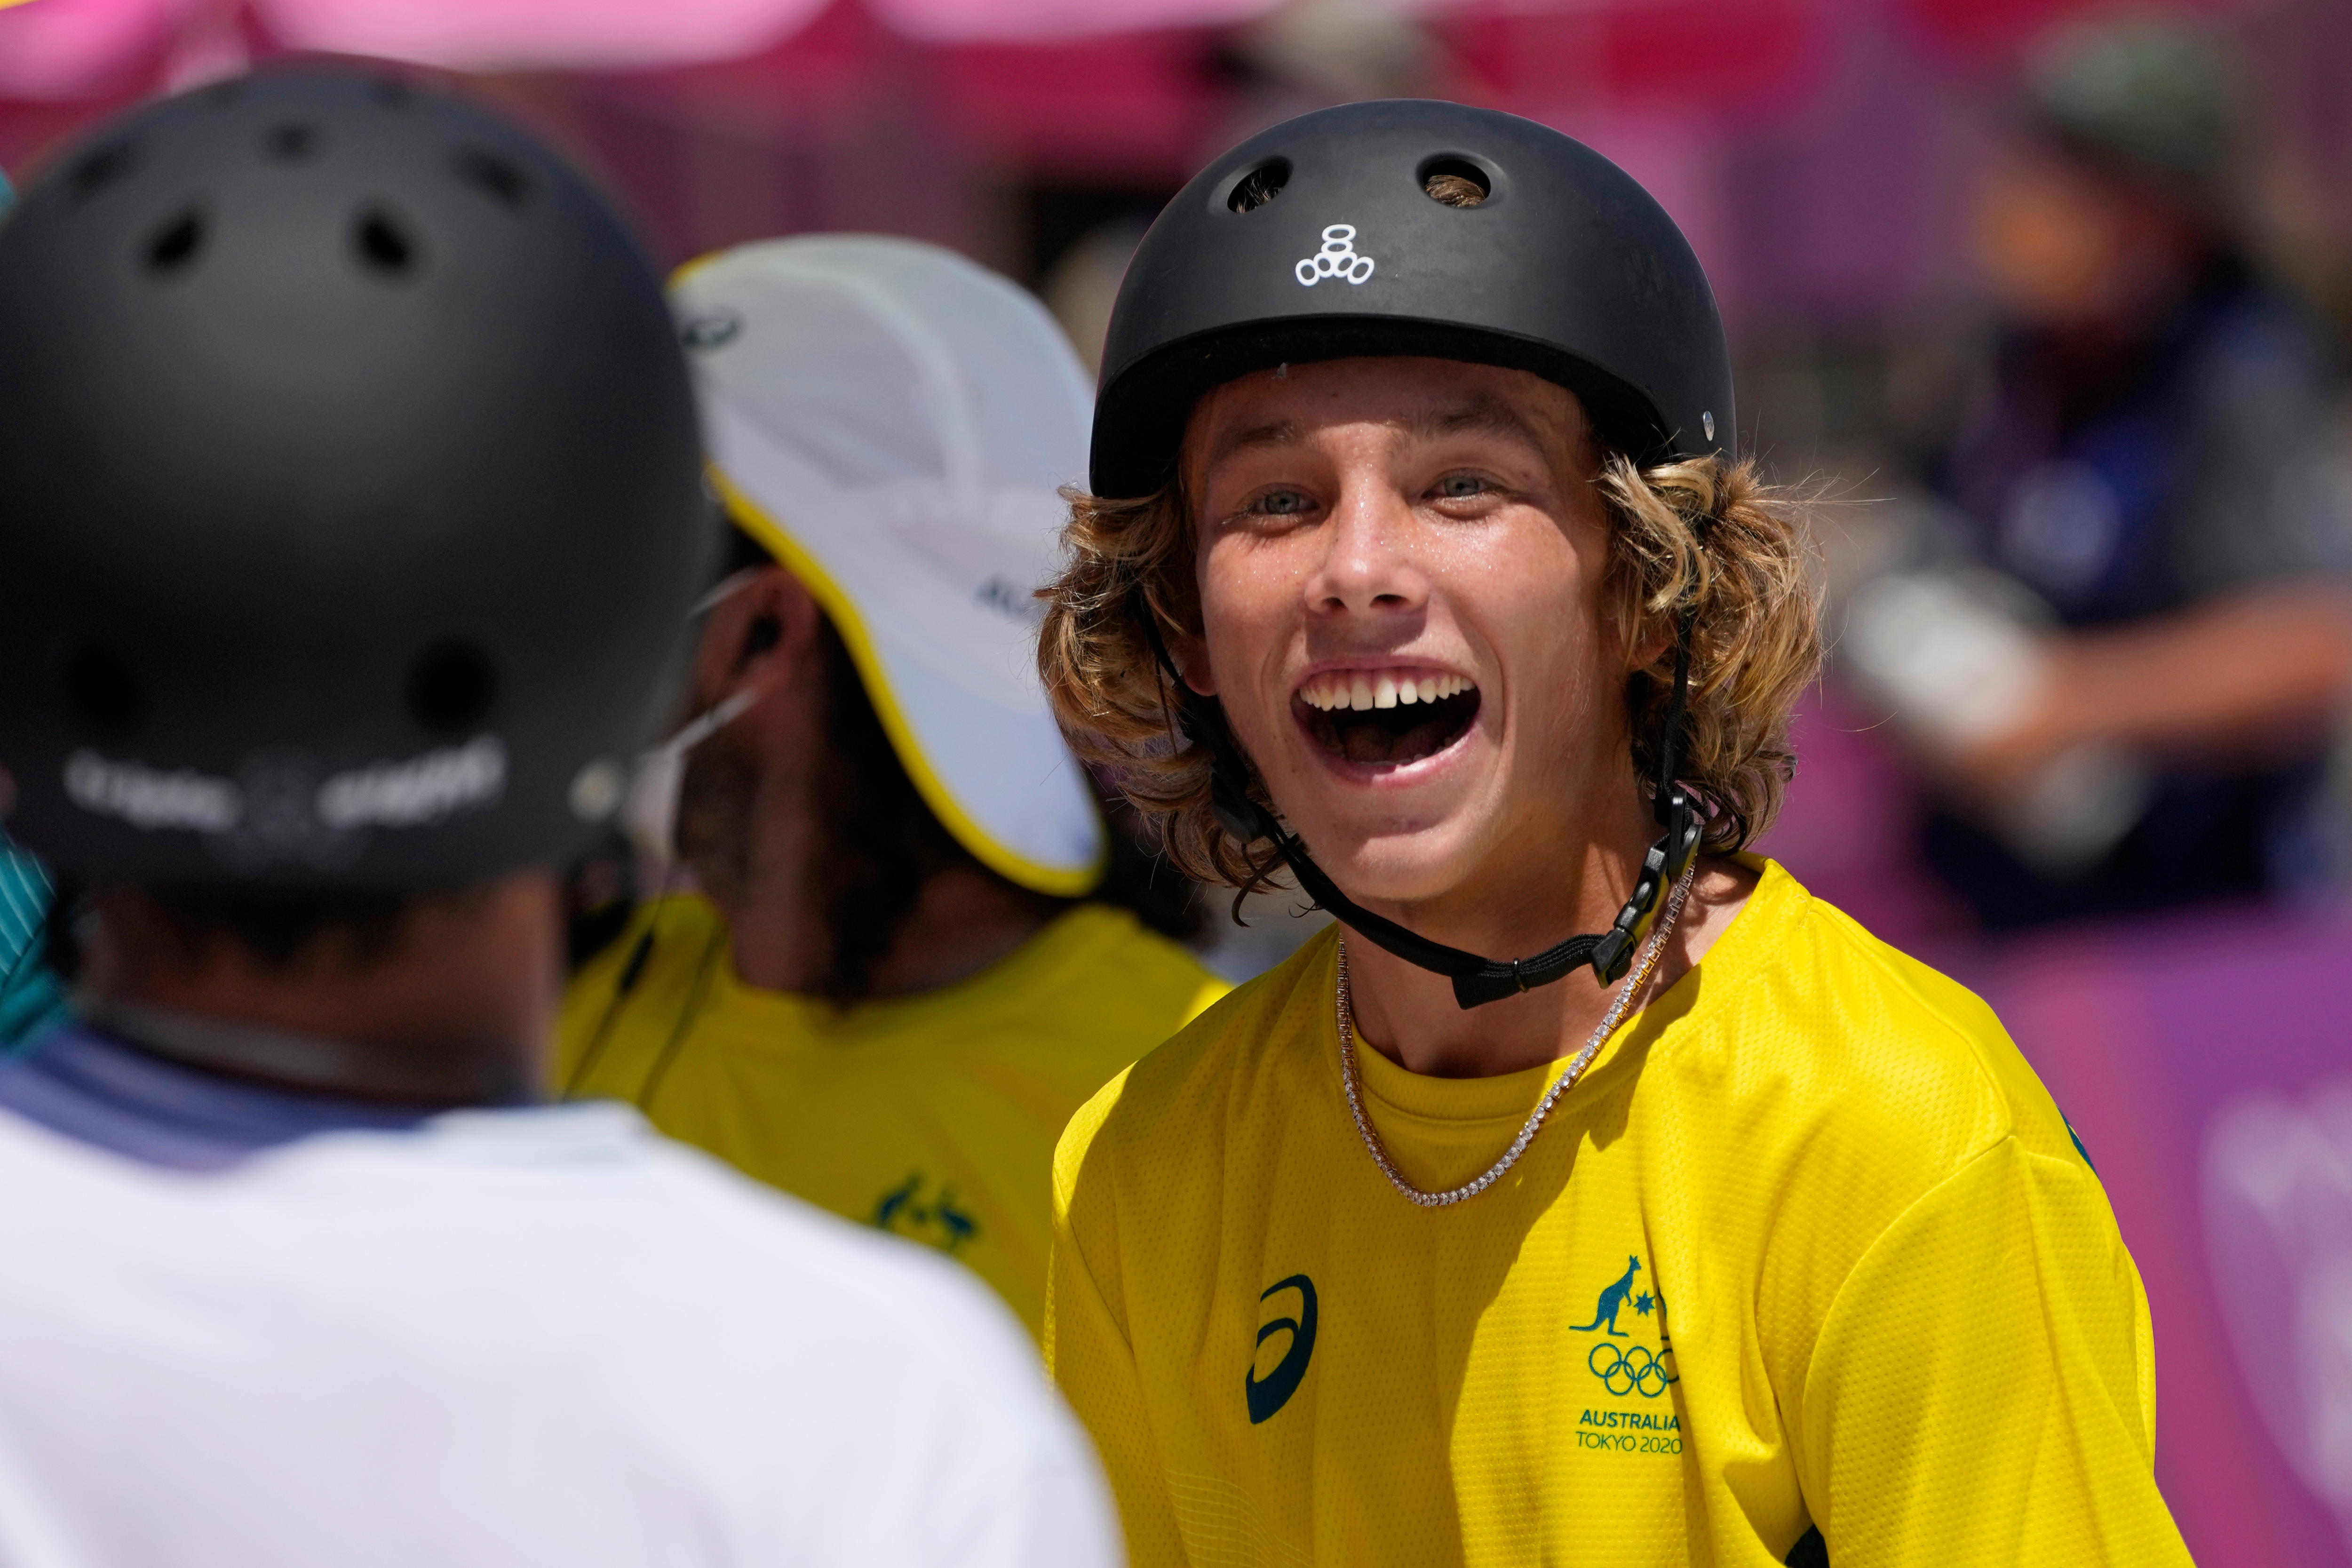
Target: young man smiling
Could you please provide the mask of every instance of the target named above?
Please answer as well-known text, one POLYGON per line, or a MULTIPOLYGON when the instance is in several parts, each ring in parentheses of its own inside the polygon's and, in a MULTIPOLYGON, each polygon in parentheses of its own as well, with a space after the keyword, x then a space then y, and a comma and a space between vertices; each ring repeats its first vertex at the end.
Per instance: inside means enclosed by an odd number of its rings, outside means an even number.
POLYGON ((1737 462, 1727 351, 1706 279, 1668 217, 1621 171, 1569 140, 1512 117, 1436 103, 1376 103, 1308 115, 1236 148, 1171 204, 1133 262, 1111 328, 1092 460, 1040 655, 1066 729, 1162 821, 1180 863, 1243 884, 1284 863, 1340 924, 1109 1085, 1073 1122, 1059 1151, 1047 1353, 1108 1462, 1137 1563, 1897 1563, 2187 1561, 2152 1477, 2152 1361, 2145 1297, 2093 1171, 1996 1018, 1961 988, 1879 943, 1744 847, 1769 824, 1790 772, 1785 719, 1820 647, 1794 515, 1737 462))

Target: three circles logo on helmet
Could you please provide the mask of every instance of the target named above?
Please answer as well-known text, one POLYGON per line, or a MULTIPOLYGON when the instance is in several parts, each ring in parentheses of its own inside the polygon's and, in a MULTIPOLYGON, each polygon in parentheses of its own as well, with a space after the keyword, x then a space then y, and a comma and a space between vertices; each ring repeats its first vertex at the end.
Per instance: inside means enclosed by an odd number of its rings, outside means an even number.
POLYGON ((1322 229, 1320 247, 1317 254, 1297 260, 1293 272, 1301 286, 1312 287, 1324 279, 1343 279, 1351 285, 1361 285, 1373 274, 1376 265, 1374 258, 1356 252, 1353 243, 1358 232, 1352 224, 1334 224, 1322 229))

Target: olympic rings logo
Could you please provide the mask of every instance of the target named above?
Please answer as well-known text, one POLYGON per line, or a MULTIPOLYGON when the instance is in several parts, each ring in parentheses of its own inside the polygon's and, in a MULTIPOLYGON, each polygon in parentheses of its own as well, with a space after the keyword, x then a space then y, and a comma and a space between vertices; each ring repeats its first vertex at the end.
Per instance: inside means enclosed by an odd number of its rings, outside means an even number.
POLYGON ((1297 260, 1293 273, 1302 286, 1312 287, 1322 279, 1344 279, 1352 285, 1360 285, 1371 276, 1375 268, 1375 259, 1355 252, 1352 242, 1358 232, 1353 225, 1337 224, 1323 228, 1321 247, 1316 255, 1297 260))
POLYGON ((1612 1394, 1622 1396, 1638 1391, 1643 1397, 1655 1398, 1679 1379, 1670 1364, 1671 1349, 1664 1349, 1654 1356, 1646 1347, 1636 1345, 1622 1351, 1612 1342, 1595 1342, 1588 1355, 1588 1367, 1612 1394))

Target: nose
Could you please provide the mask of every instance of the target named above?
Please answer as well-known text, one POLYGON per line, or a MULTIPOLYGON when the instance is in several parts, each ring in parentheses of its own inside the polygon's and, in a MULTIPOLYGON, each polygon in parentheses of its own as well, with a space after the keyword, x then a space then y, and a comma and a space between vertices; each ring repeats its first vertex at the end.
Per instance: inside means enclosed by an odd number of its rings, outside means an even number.
POLYGON ((1383 477, 1348 478, 1325 531, 1325 550, 1305 586, 1310 610, 1325 616, 1382 615, 1419 610, 1427 602, 1428 584, 1412 556, 1412 509, 1383 477))

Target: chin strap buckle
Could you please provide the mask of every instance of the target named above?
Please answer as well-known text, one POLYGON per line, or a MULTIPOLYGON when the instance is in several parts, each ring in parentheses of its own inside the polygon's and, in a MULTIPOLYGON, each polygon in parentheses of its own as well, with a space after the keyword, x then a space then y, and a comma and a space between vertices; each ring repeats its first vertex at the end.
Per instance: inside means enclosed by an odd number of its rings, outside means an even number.
POLYGON ((1631 896, 1618 913, 1610 931, 1599 938, 1589 962, 1604 985, 1622 978, 1662 904, 1664 890, 1678 881, 1695 857, 1704 823, 1688 792, 1677 783, 1669 786, 1658 807, 1658 815, 1668 829, 1647 850, 1631 896))

